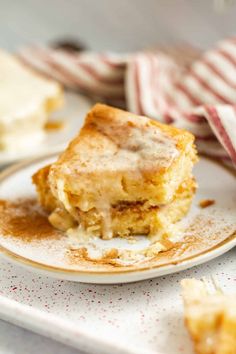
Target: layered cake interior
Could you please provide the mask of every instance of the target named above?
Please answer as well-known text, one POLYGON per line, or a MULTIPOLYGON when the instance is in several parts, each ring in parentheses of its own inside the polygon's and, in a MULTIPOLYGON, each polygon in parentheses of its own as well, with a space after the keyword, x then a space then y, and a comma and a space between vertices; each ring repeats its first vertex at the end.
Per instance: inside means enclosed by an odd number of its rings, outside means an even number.
POLYGON ((183 297, 185 308, 185 321, 193 341, 196 354, 232 354, 236 352, 236 314, 235 295, 226 295, 219 291, 210 292, 204 282, 196 279, 184 279, 181 283, 183 291, 183 297))
POLYGON ((180 220, 188 212, 196 188, 196 184, 192 174, 192 168, 197 159, 193 135, 188 132, 170 126, 164 125, 153 120, 101 104, 96 104, 87 115, 84 125, 79 133, 60 156, 56 162, 39 170, 33 177, 33 181, 37 188, 39 199, 44 208, 50 213, 49 220, 55 227, 65 231, 77 229, 107 239, 117 236, 122 237, 141 234, 163 237, 168 237, 169 231, 176 221, 180 220))
POLYGON ((40 141, 44 134, 44 126, 50 113, 62 106, 63 102, 63 91, 60 85, 53 81, 40 76, 24 65, 14 56, 0 49, 0 149, 15 150, 20 148, 31 147, 35 144, 40 141))

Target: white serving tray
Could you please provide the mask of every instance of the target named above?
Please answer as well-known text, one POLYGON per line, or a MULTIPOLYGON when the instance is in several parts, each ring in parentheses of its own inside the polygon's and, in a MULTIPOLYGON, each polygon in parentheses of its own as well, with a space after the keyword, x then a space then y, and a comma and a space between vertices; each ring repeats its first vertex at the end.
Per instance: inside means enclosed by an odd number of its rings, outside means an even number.
POLYGON ((180 295, 180 280, 185 277, 194 277, 199 278, 211 275, 215 276, 225 292, 236 292, 236 250, 234 249, 210 262, 186 271, 145 281, 130 284, 116 285, 93 285, 57 280, 34 274, 25 269, 1 259, 0 264, 0 294, 0 318, 62 342, 89 353, 102 354, 192 354, 192 345, 184 326, 182 301, 180 295))

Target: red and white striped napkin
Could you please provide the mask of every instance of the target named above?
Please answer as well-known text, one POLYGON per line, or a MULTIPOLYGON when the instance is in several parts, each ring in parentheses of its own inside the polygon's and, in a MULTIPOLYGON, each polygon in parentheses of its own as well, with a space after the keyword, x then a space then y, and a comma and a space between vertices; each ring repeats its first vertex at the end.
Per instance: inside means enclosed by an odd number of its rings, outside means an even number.
POLYGON ((58 80, 68 88, 79 90, 93 97, 97 100, 101 100, 115 106, 119 106, 138 114, 144 115, 175 126, 187 129, 197 137, 197 144, 200 151, 236 165, 236 38, 231 38, 220 42, 215 48, 205 52, 193 51, 188 47, 179 49, 173 48, 168 50, 165 48, 129 54, 122 54, 83 52, 71 52, 60 49, 55 49, 37 46, 22 49, 19 54, 24 61, 41 72, 53 78, 58 80))

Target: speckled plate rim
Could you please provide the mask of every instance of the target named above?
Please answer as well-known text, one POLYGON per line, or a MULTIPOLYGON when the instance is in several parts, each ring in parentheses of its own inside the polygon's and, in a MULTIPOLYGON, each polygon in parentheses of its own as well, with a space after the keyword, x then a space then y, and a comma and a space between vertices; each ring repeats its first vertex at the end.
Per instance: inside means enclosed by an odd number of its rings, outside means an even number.
MULTIPOLYGON (((7 259, 9 259, 15 263, 23 266, 28 269, 39 272, 45 275, 56 278, 93 283, 107 283, 129 282, 147 279, 156 276, 160 276, 184 270, 206 262, 219 256, 231 249, 236 245, 236 233, 234 233, 225 240, 207 250, 193 256, 189 256, 178 262, 174 261, 170 261, 164 264, 158 264, 151 266, 145 265, 138 268, 128 269, 113 268, 108 271, 102 270, 92 270, 82 269, 84 270, 67 269, 44 264, 24 257, 0 245, 0 255, 7 259), (110 278, 111 276, 115 276, 116 280, 110 278), (143 276, 139 276, 141 272, 143 276)), ((30 158, 7 168, 0 173, 0 184, 13 174, 31 165, 56 156, 61 153, 61 150, 46 155, 34 158, 30 158)), ((221 163, 217 160, 204 155, 201 156, 219 165, 229 173, 236 177, 236 171, 232 168, 221 163)))

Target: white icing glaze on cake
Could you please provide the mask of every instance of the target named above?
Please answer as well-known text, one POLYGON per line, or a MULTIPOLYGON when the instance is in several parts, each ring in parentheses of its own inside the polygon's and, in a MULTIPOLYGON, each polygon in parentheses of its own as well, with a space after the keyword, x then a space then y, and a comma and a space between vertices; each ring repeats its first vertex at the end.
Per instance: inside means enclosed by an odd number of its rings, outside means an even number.
POLYGON ((63 163, 63 173, 67 174, 71 174, 79 168, 79 173, 87 173, 105 170, 118 171, 128 170, 131 172, 135 171, 137 177, 138 171, 142 172, 148 169, 168 168, 172 162, 179 154, 175 140, 151 124, 147 122, 141 129, 139 128, 127 125, 125 128, 127 130, 124 135, 124 129, 123 125, 119 130, 116 126, 113 131, 113 126, 99 124, 94 128, 97 130, 108 138, 112 144, 109 144, 109 149, 96 150, 95 154, 88 151, 79 151, 79 161, 77 156, 71 160, 63 163))

